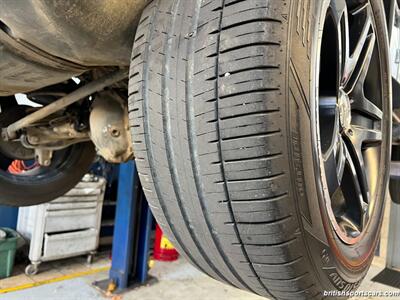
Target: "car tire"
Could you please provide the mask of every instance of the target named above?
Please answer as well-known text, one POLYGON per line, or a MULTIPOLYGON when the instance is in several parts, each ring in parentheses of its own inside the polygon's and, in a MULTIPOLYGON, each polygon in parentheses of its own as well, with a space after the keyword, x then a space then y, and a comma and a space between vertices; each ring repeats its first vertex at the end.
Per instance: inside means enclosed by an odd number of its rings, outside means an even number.
POLYGON ((136 33, 130 71, 129 96, 130 123, 137 166, 144 191, 157 221, 182 254, 195 266, 215 279, 266 297, 281 299, 305 299, 322 298, 330 292, 350 292, 357 288, 368 271, 378 242, 388 181, 391 143, 391 94, 387 31, 382 1, 370 0, 355 7, 355 1, 332 1, 202 0, 154 0, 145 9, 136 33))
MULTIPOLYGON (((7 152, 3 148, 7 142, 0 139, 0 205, 19 206, 17 207, 36 205, 50 201, 63 195, 75 186, 89 170, 95 158, 96 153, 92 142, 85 142, 73 145, 65 149, 55 151, 51 163, 48 167, 40 167, 15 174, 9 171, 10 166, 14 160, 18 160, 30 163, 35 160, 33 151, 17 144, 12 147, 7 147, 7 152), (32 152, 32 157, 27 157, 32 152)), ((0 127, 3 128, 26 115, 27 106, 11 106, 5 107, 0 116, 0 127)))

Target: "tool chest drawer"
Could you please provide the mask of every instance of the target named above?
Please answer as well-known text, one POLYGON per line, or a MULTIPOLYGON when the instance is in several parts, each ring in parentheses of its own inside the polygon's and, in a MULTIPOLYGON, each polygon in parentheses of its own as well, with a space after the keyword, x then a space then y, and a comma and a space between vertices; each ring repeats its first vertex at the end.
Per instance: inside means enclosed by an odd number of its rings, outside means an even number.
POLYGON ((55 257, 63 257, 67 255, 69 256, 75 253, 78 254, 87 252, 93 250, 97 247, 97 238, 98 232, 94 229, 89 229, 87 230, 72 232, 57 234, 45 234, 44 241, 44 256, 48 259, 55 257))
POLYGON ((98 216, 96 207, 94 208, 81 209, 73 210, 47 211, 46 215, 45 228, 45 233, 50 233, 76 230, 80 229, 97 228, 98 216))

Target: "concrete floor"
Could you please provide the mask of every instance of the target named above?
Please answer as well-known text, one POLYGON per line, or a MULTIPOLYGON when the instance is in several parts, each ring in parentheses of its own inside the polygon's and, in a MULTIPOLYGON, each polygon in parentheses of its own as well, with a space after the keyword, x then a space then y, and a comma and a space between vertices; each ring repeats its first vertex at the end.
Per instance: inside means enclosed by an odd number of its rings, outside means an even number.
MULTIPOLYGON (((162 299, 175 300, 189 299, 192 300, 217 300, 221 299, 234 300, 262 300, 263 298, 247 293, 220 283, 202 274, 183 260, 172 263, 156 263, 155 267, 149 273, 156 278, 150 284, 131 290, 127 291, 123 294, 112 297, 107 297, 101 292, 92 286, 92 282, 107 278, 107 272, 103 272, 73 279, 44 285, 28 289, 0 295, 0 300, 73 300, 77 299, 94 300, 102 300, 106 299, 119 300, 158 300, 162 299)), ((378 259, 374 264, 366 279, 359 290, 371 291, 396 290, 386 286, 371 282, 370 279, 382 270, 381 262, 378 259)), ((369 299, 367 298, 356 298, 359 299, 369 299)))
POLYGON ((158 300, 162 299, 175 300, 189 299, 194 300, 214 300, 218 299, 241 300, 262 300, 263 298, 227 286, 207 277, 183 260, 172 263, 156 263, 150 274, 154 277, 148 285, 127 291, 123 294, 112 297, 108 297, 91 285, 95 281, 107 278, 107 272, 102 272, 87 276, 59 282, 44 285, 28 289, 0 295, 0 300, 72 300, 76 299, 95 300, 102 300, 112 298, 116 300, 134 300, 138 299, 143 300, 158 300))
POLYGON ((0 280, 0 295, 5 290, 26 286, 41 285, 46 282, 65 278, 79 276, 79 274, 92 273, 110 266, 109 253, 105 253, 96 256, 94 263, 90 265, 86 263, 86 257, 78 257, 50 262, 44 262, 39 267, 39 272, 37 275, 29 276, 24 273, 25 268, 28 263, 26 262, 21 262, 14 266, 12 276, 8 278, 0 280))

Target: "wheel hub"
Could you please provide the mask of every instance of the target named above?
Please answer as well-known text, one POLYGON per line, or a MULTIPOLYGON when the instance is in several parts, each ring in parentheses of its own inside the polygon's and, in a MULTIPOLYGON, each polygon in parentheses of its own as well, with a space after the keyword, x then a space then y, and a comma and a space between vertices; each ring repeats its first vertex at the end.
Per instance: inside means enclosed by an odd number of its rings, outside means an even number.
POLYGON ((351 107, 350 100, 347 94, 342 90, 339 91, 338 101, 339 117, 341 128, 344 130, 349 129, 351 125, 351 107))

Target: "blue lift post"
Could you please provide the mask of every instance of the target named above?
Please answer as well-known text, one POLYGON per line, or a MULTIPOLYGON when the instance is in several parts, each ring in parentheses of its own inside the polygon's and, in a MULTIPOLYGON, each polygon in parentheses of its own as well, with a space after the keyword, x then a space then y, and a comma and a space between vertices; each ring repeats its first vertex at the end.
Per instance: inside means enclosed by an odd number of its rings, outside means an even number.
POLYGON ((17 207, 1 206, 0 207, 0 227, 5 227, 10 228, 15 230, 17 226, 18 214, 19 211, 17 207))
POLYGON ((112 252, 112 266, 109 275, 109 282, 113 282, 116 286, 118 290, 122 290, 133 284, 142 284, 146 282, 147 278, 151 233, 153 222, 153 217, 149 208, 140 184, 135 162, 131 161, 120 165, 117 203, 112 252))

